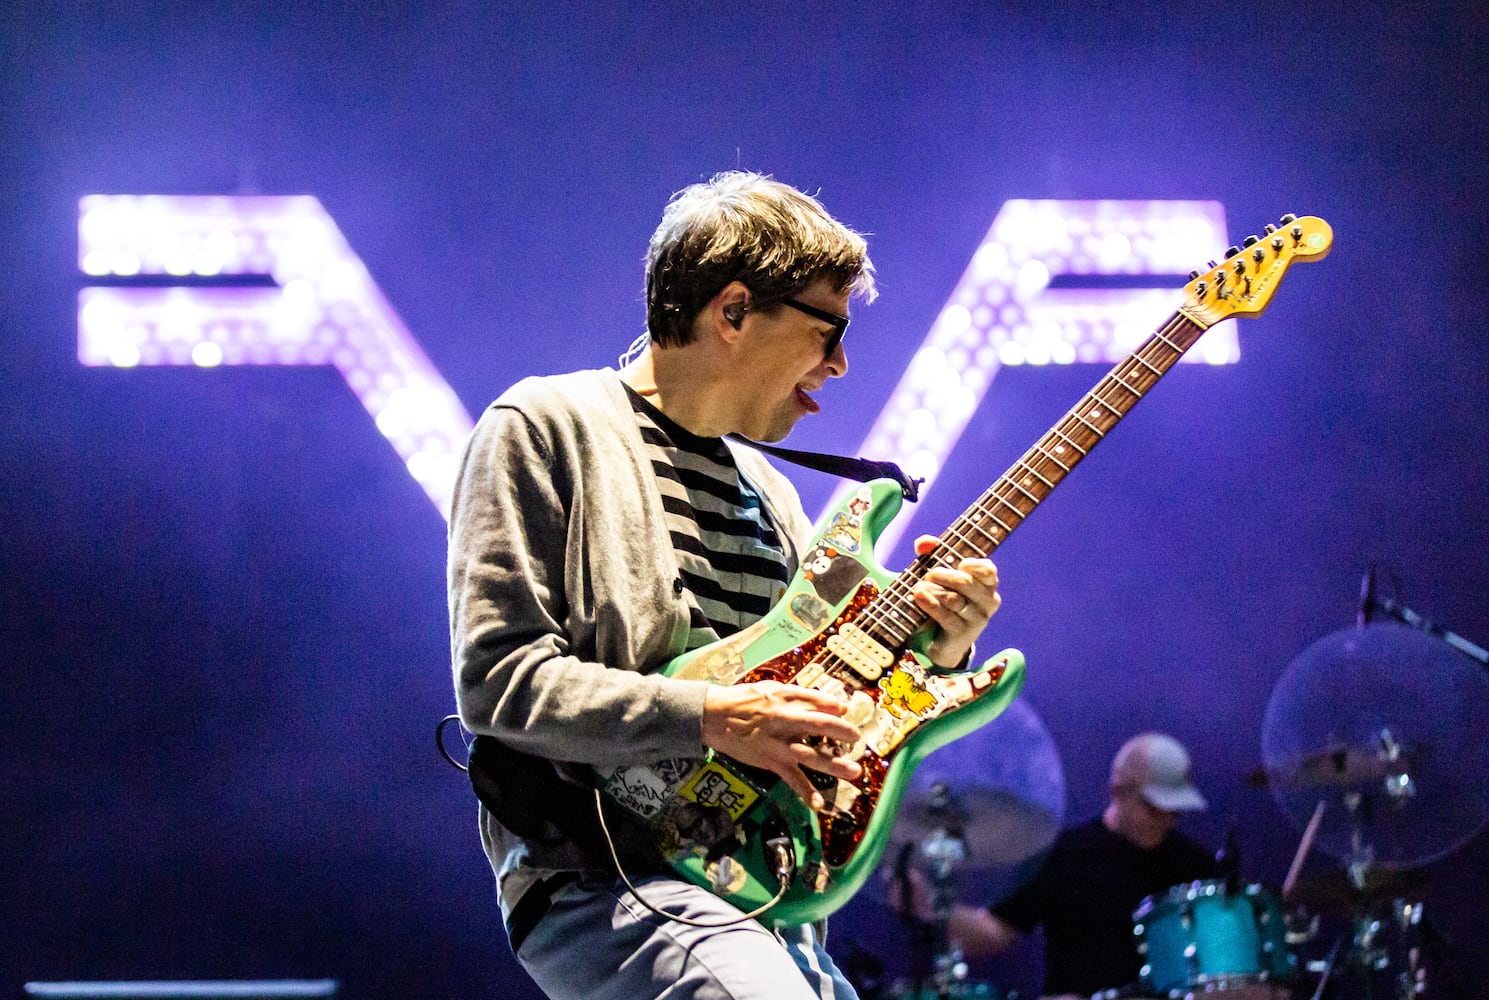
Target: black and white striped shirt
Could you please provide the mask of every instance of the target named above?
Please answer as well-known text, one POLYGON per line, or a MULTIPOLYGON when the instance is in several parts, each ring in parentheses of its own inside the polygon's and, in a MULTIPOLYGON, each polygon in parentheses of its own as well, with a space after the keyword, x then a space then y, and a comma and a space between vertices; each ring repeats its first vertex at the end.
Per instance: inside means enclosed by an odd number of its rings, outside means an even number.
POLYGON ((691 434, 627 386, 651 461, 664 507, 666 524, 675 550, 691 612, 689 650, 734 633, 762 617, 779 598, 789 580, 782 542, 754 487, 742 476, 724 440, 691 434))

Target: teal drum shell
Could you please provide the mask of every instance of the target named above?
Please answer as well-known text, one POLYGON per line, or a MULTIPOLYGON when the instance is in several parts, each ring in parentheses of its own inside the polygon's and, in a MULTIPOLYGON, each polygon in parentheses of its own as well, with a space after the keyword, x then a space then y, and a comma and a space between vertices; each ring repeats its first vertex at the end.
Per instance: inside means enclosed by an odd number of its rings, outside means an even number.
POLYGON ((1190 993, 1241 988, 1261 984, 1287 984, 1295 978, 1296 958, 1288 949, 1282 907, 1277 895, 1254 883, 1229 893, 1222 880, 1208 880, 1177 886, 1161 896, 1150 897, 1133 913, 1134 933, 1143 962, 1141 978, 1143 988, 1154 996, 1180 997, 1190 993))

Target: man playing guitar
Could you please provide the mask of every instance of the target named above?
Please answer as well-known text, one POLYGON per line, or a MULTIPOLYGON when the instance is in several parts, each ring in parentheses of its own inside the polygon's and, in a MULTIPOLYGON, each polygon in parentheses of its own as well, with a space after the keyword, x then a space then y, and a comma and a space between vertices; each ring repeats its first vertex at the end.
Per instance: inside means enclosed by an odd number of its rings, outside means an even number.
MULTIPOLYGON (((517 820, 480 810, 482 842, 497 877, 504 921, 517 958, 550 997, 722 996, 781 999, 854 995, 810 926, 766 929, 716 894, 667 872, 620 817, 596 838, 580 808, 560 809, 560 801, 581 802, 595 771, 713 752, 777 776, 815 809, 825 805, 807 771, 847 781, 860 777, 860 765, 845 751, 862 740, 845 698, 806 686, 767 681, 723 685, 657 673, 671 658, 747 629, 777 601, 805 558, 810 525, 791 484, 755 451, 728 443, 725 434, 777 442, 819 405, 813 394, 848 370, 843 338, 850 298, 874 298, 873 270, 863 238, 829 216, 815 199, 760 175, 733 172, 685 189, 670 200, 647 254, 647 331, 622 368, 522 380, 482 415, 464 457, 450 517, 449 588, 456 693, 463 724, 513 752, 512 784, 502 801, 528 799, 517 820), (638 887, 617 883, 612 851, 638 887)), ((985 557, 933 568, 913 589, 913 601, 938 630, 926 653, 936 667, 961 666, 999 603, 997 570, 985 557)))

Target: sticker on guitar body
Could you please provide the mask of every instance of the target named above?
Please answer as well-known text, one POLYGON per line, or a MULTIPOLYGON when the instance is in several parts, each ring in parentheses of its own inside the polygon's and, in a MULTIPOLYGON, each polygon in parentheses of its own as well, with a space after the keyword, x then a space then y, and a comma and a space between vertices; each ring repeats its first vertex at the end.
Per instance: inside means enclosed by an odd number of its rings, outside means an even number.
POLYGON ((978 673, 941 675, 928 673, 914 658, 907 656, 879 682, 880 697, 870 718, 861 724, 865 745, 881 757, 889 755, 916 727, 948 711, 969 703, 1000 680, 1005 670, 1005 663, 1001 661, 978 673))
POLYGON ((702 758, 669 758, 646 765, 620 766, 602 778, 606 791, 614 800, 655 827, 661 852, 667 856, 707 851, 735 836, 735 824, 759 798, 759 791, 713 761, 702 758))
POLYGON ((860 487, 848 500, 844 508, 834 514, 820 539, 822 543, 833 546, 848 553, 859 553, 862 541, 862 519, 872 506, 872 492, 864 487, 860 487))
POLYGON ((744 659, 744 651, 769 631, 771 627, 764 618, 727 637, 700 649, 670 675, 674 677, 692 680, 704 680, 727 686, 735 683, 753 667, 744 659))
POLYGON ((623 766, 617 768, 603 778, 605 790, 618 802, 637 815, 648 818, 654 818, 677 797, 678 790, 682 783, 696 771, 700 762, 698 758, 679 757, 660 760, 647 765, 623 766))
POLYGON ((868 574, 867 567, 838 547, 825 541, 814 546, 802 563, 802 577, 811 584, 812 588, 821 599, 834 606, 842 602, 868 574))

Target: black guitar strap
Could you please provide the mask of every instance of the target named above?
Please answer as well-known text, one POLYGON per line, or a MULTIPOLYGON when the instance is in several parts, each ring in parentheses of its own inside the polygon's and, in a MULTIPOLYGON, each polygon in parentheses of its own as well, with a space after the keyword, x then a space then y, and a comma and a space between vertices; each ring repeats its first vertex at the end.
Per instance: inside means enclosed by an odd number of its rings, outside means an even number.
POLYGON ((738 434, 727 435, 730 439, 785 461, 842 478, 863 482, 881 478, 893 479, 900 487, 904 498, 912 503, 918 500, 919 486, 924 480, 911 478, 895 463, 789 449, 757 442, 738 434))
MULTIPOLYGON (((503 827, 528 841, 537 850, 568 842, 578 847, 591 859, 596 870, 607 870, 611 865, 607 840, 596 819, 593 787, 573 780, 560 773, 553 761, 518 751, 487 735, 475 735, 468 744, 467 772, 475 795, 503 827)), ((615 849, 630 871, 664 871, 664 863, 648 831, 623 809, 606 818, 613 829, 615 849)))

